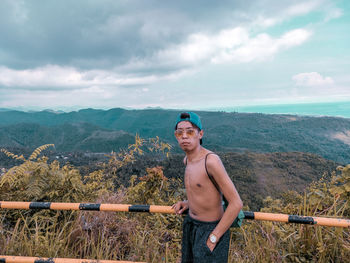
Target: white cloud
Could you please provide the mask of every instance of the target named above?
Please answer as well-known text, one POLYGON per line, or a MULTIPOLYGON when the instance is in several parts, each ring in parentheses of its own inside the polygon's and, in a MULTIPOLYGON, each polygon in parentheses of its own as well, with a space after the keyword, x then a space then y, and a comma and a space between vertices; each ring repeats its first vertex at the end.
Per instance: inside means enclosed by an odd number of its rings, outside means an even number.
POLYGON ((286 14, 289 16, 295 16, 308 14, 310 12, 314 10, 318 7, 319 7, 322 2, 323 1, 319 1, 313 0, 315 1, 307 1, 300 3, 294 5, 289 7, 286 11, 286 14))
POLYGON ((302 1, 290 4, 289 7, 287 3, 274 4, 273 6, 264 8, 258 11, 258 15, 254 13, 248 17, 251 21, 251 26, 258 29, 271 27, 284 22, 285 21, 295 18, 299 16, 304 16, 310 13, 323 8, 322 5, 325 0, 314 0, 310 1, 302 1))
POLYGON ((118 90, 109 91, 101 88, 96 89, 94 86, 90 88, 85 88, 77 90, 67 90, 63 92, 58 90, 32 91, 25 90, 21 92, 11 90, 7 90, 3 100, 0 103, 0 107, 10 108, 14 108, 20 105, 31 108, 36 109, 41 109, 54 107, 55 108, 61 108, 73 106, 73 105, 81 107, 93 107, 99 105, 103 106, 106 101, 116 100, 114 99, 121 92, 118 90))
POLYGON ((128 65, 132 68, 148 69, 156 65, 161 68, 171 67, 175 65, 181 65, 186 67, 163 73, 162 72, 141 74, 122 73, 124 68, 121 67, 109 70, 80 70, 74 67, 53 65, 48 65, 31 69, 16 70, 4 66, 0 67, 0 85, 10 87, 37 89, 52 87, 57 88, 80 88, 104 86, 123 86, 146 85, 156 83, 163 80, 174 80, 179 78, 194 71, 195 68, 202 63, 214 63, 218 64, 227 63, 243 63, 255 61, 261 61, 269 58, 281 51, 301 44, 307 40, 312 33, 304 29, 297 29, 288 32, 278 38, 274 38, 266 34, 260 34, 252 38, 247 29, 240 27, 235 27, 222 30, 215 34, 210 34, 198 33, 190 35, 185 43, 167 49, 160 52, 150 60, 138 60, 134 63, 128 65))
POLYGON ((299 45, 303 43, 311 36, 311 32, 304 29, 296 29, 285 33, 279 40, 278 38, 277 45, 278 45, 282 47, 286 47, 286 48, 299 45))
POLYGON ((71 67, 63 67, 55 65, 48 65, 46 66, 33 69, 16 70, 5 67, 0 67, 0 85, 8 87, 20 87, 36 89, 52 87, 65 88, 76 88, 93 87, 94 91, 98 86, 127 86, 151 84, 163 80, 170 80, 175 79, 186 73, 181 71, 176 73, 172 73, 164 75, 160 75, 150 74, 145 76, 131 75, 122 75, 110 70, 95 70, 79 71, 78 69, 71 67))
POLYGON ((222 30, 216 34, 195 34, 190 36, 186 43, 162 51, 158 54, 159 60, 164 59, 167 61, 178 61, 187 64, 195 65, 205 61, 218 64, 225 63, 242 63, 254 61, 259 61, 267 59, 271 57, 280 51, 291 47, 300 45, 306 41, 310 36, 311 32, 304 29, 296 29, 288 32, 278 38, 274 38, 267 34, 263 33, 251 38, 248 30, 239 26, 235 28, 222 30))
POLYGON ((249 34, 247 30, 240 27, 225 29, 213 35, 205 34, 202 33, 189 36, 187 43, 185 43, 172 50, 175 59, 178 54, 179 58, 186 62, 193 63, 198 63, 203 60, 207 60, 213 57, 216 57, 220 51, 228 49, 232 49, 243 44, 249 40, 249 34))
POLYGON ((308 39, 311 34, 309 31, 302 29, 298 29, 287 32, 279 38, 273 38, 267 34, 260 34, 254 38, 250 39, 240 47, 236 49, 228 50, 223 51, 219 56, 213 58, 213 61, 217 63, 228 62, 242 62, 261 61, 269 58, 281 51, 287 49, 291 47, 300 45, 308 39))
POLYGON ((281 18, 275 17, 266 17, 259 15, 254 21, 252 24, 252 26, 260 28, 260 27, 265 28, 267 28, 275 25, 280 22, 281 22, 281 18))
POLYGON ((342 16, 343 16, 343 10, 339 8, 334 8, 332 9, 328 12, 327 12, 326 16, 324 20, 326 21, 324 22, 328 22, 329 20, 336 19, 342 16))
POLYGON ((334 84, 334 80, 330 77, 324 77, 320 74, 317 72, 311 72, 307 73, 301 73, 293 76, 292 78, 297 86, 316 87, 329 85, 333 85, 334 84))

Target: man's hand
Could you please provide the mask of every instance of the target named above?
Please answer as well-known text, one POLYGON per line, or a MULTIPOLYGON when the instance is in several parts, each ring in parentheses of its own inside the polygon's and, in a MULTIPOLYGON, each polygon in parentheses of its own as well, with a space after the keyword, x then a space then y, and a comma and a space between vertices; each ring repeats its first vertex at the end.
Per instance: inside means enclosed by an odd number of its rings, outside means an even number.
POLYGON ((208 238, 206 243, 211 252, 213 251, 216 245, 216 242, 215 244, 211 243, 209 238, 208 238))
POLYGON ((175 210, 176 215, 177 214, 181 214, 186 210, 189 208, 188 203, 188 201, 180 201, 178 202, 171 207, 175 210))

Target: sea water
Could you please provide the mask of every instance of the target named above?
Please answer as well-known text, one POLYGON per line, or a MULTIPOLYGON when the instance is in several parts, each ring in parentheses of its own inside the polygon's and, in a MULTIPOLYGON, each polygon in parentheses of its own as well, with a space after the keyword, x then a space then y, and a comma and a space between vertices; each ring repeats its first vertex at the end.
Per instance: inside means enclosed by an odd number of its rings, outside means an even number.
POLYGON ((275 114, 286 114, 299 115, 322 116, 329 116, 350 118, 350 101, 346 102, 337 102, 315 103, 291 104, 269 105, 246 106, 228 107, 216 108, 215 110, 230 112, 258 113, 275 114))

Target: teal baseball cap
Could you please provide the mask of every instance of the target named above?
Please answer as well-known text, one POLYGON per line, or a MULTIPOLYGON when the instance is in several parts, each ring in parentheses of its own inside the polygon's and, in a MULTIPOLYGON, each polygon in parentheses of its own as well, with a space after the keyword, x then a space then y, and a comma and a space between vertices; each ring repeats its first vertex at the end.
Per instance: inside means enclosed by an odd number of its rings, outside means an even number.
POLYGON ((202 125, 201 121, 199 117, 196 113, 192 112, 184 112, 180 114, 179 114, 176 121, 175 128, 176 130, 178 123, 179 123, 183 121, 188 121, 190 122, 199 128, 199 130, 202 130, 202 125))

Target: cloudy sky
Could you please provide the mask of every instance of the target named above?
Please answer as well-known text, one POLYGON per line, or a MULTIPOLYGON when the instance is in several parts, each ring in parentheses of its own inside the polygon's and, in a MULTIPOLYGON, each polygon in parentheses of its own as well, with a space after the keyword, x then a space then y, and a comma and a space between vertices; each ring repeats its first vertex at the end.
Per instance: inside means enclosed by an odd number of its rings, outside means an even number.
POLYGON ((179 1, 151 0, 59 0, 0 0, 0 108, 53 109, 76 109, 89 107, 105 109, 117 107, 130 108, 142 108, 151 107, 196 109, 267 104, 342 101, 350 99, 350 1, 346 0, 225 0, 219 1, 205 0, 179 1))

